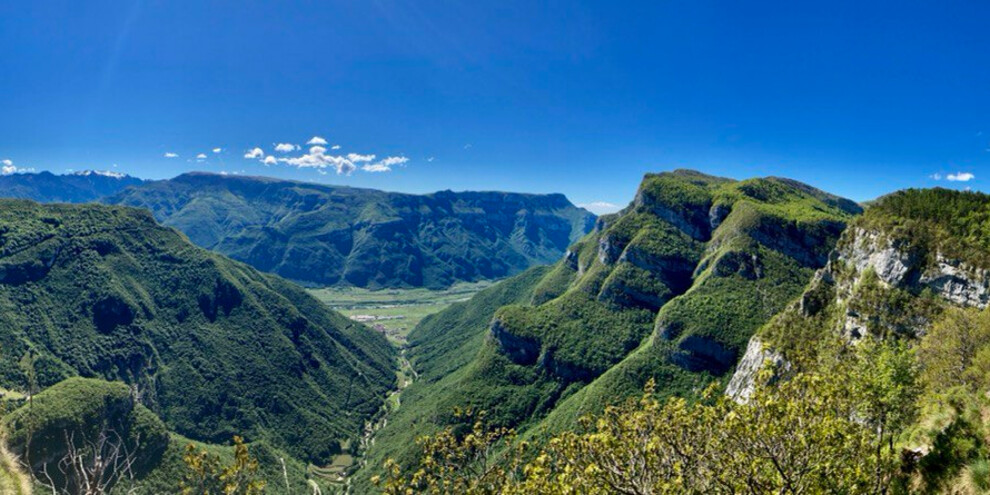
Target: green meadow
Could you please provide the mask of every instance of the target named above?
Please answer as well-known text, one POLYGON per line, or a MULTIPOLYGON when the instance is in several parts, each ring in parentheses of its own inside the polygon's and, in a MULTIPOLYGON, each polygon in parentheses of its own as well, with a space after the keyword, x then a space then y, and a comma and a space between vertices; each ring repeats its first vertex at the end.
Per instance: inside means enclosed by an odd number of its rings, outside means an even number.
POLYGON ((477 282, 460 282, 446 289, 434 290, 424 288, 372 290, 354 287, 331 287, 308 290, 311 294, 331 308, 353 319, 385 333, 391 342, 400 346, 404 345, 409 332, 425 317, 442 311, 455 302, 466 301, 478 292, 492 285, 493 281, 481 281, 477 282))

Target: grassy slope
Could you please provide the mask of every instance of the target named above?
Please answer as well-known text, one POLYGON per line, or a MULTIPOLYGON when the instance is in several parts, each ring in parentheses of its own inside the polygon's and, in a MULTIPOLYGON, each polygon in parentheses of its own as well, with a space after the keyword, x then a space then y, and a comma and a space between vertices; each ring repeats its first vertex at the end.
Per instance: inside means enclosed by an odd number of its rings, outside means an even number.
POLYGON ((801 293, 816 268, 823 264, 841 229, 836 223, 848 219, 859 207, 791 181, 770 178, 720 185, 713 195, 713 203, 731 205, 731 212, 713 233, 703 259, 699 262, 691 288, 663 306, 657 314, 655 331, 643 345, 575 395, 562 402, 542 423, 541 430, 553 432, 569 428, 580 415, 599 411, 603 405, 640 392, 648 379, 654 378, 660 395, 683 395, 703 388, 714 379, 726 377, 751 335, 801 293), (691 352, 690 339, 699 339, 727 356, 728 366, 703 354, 699 363, 697 353, 691 352), (797 240, 813 239, 812 243, 779 243, 790 238, 797 240))
MULTIPOLYGON (((31 495, 32 491, 32 486, 30 477, 23 472, 19 463, 16 458, 4 445, 0 445, 0 493, 12 495, 31 495)), ((5 443, 0 440, 0 444, 5 443)))
POLYGON ((554 262, 568 245, 588 231, 594 216, 572 205, 561 195, 535 195, 489 192, 440 192, 423 196, 262 178, 187 174, 171 180, 148 183, 104 200, 110 203, 149 208, 159 220, 186 233, 193 242, 270 272, 316 285, 338 284, 372 288, 393 287, 446 287, 455 282, 499 278, 517 273, 533 265, 554 262))
POLYGON ((35 366, 42 387, 75 375, 127 381, 140 389, 143 400, 177 432, 203 441, 228 442, 233 434, 244 434, 249 441, 266 440, 306 459, 329 459, 339 440, 359 436, 365 418, 376 412, 386 391, 394 385, 394 352, 383 337, 327 309, 300 288, 189 244, 178 232, 158 226, 148 213, 129 208, 100 206, 40 205, 23 201, 0 201, 0 344, 7 359, 0 360, 0 386, 20 389, 26 381, 17 359, 30 350, 38 356, 35 366))
MULTIPOLYGON (((451 422, 446 407, 469 405, 488 410, 495 423, 512 425, 531 432, 552 431, 570 427, 577 415, 598 410, 605 404, 639 392, 649 377, 657 379, 662 394, 684 394, 730 372, 751 334, 801 292, 816 267, 821 267, 845 222, 860 209, 854 204, 791 181, 773 178, 736 182, 687 171, 646 176, 635 201, 620 214, 601 218, 598 230, 571 247, 570 253, 536 282, 532 297, 494 311, 496 339, 476 338, 469 349, 439 345, 413 352, 418 368, 441 370, 452 377, 430 385, 431 408, 407 408, 417 434, 451 422), (722 220, 712 232, 709 221, 720 205, 722 220)), ((462 324, 451 311, 435 315, 434 321, 445 321, 445 333, 458 335, 462 324)), ((463 328, 487 328, 489 315, 483 312, 463 328)), ((402 444, 383 436, 382 442, 390 446, 402 444)), ((478 296, 470 304, 490 304, 478 296)))

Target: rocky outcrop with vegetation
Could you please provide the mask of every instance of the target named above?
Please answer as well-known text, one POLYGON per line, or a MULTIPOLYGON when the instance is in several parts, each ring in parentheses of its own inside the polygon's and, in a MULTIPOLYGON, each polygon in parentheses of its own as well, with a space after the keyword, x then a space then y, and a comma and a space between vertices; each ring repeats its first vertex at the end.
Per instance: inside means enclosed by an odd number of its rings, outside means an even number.
MULTIPOLYGON (((537 279, 527 276, 526 297, 492 309, 489 298, 479 295, 466 305, 488 308, 463 328, 488 328, 484 339, 474 338, 474 346, 421 357, 415 344, 408 352, 426 366, 456 358, 459 365, 449 369, 451 377, 422 397, 404 395, 403 408, 408 418, 427 432, 458 421, 437 405, 486 410, 494 425, 519 426, 529 434, 573 429, 579 416, 640 393, 649 378, 655 380, 659 395, 684 395, 733 370, 751 335, 800 293, 815 271, 823 265, 846 222, 861 211, 857 204, 778 177, 736 181, 688 171, 646 175, 634 200, 620 213, 599 217, 593 232, 569 247, 563 257, 537 279)), ((371 453, 392 451, 404 459, 413 447, 392 442, 401 437, 387 426, 371 453)), ((460 313, 441 312, 431 320, 456 335, 461 329, 444 321, 460 313)), ((417 343, 420 328, 410 336, 417 343)))

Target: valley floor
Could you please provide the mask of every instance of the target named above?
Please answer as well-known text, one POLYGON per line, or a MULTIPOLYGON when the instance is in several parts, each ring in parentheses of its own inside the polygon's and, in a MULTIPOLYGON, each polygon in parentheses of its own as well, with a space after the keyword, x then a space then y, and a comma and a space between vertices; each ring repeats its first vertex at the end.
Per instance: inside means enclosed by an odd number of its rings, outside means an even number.
POLYGON ((388 423, 388 416, 400 407, 403 390, 416 380, 417 374, 405 356, 406 337, 427 316, 440 312, 456 302, 466 301, 480 291, 496 283, 491 281, 463 282, 444 290, 433 290, 421 288, 372 290, 349 287, 332 287, 308 290, 312 295, 333 309, 384 334, 400 350, 397 388, 389 394, 380 414, 367 424, 358 449, 344 449, 358 452, 356 454, 344 453, 335 457, 331 465, 322 467, 310 466, 310 473, 330 482, 346 487, 349 475, 365 462, 359 455, 373 444, 375 434, 388 423))
POLYGON ((404 345, 408 334, 423 318, 441 311, 456 302, 468 300, 476 293, 492 285, 492 280, 478 282, 461 282, 443 290, 433 290, 422 288, 373 290, 351 287, 331 287, 308 290, 311 294, 331 308, 356 321, 361 322, 385 334, 392 343, 400 347, 404 345))

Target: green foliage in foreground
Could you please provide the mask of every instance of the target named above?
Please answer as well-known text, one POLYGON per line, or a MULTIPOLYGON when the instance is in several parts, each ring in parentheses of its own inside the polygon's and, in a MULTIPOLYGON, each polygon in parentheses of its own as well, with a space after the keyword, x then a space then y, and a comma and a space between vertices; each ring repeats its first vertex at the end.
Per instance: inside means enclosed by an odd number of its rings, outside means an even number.
POLYGON ((234 436, 234 458, 232 463, 225 466, 218 455, 210 453, 207 449, 199 450, 193 445, 188 445, 183 459, 189 470, 180 485, 183 495, 217 494, 234 495, 255 495, 264 493, 266 482, 258 478, 259 461, 251 457, 241 437, 234 436))
POLYGON ((94 466, 100 453, 100 460, 109 464, 100 478, 109 482, 102 485, 107 493, 148 494, 179 493, 182 479, 202 479, 204 483, 219 482, 225 467, 252 464, 246 456, 248 451, 257 465, 252 474, 241 469, 230 480, 257 480, 266 484, 265 494, 290 494, 309 493, 314 482, 308 479, 305 464, 263 442, 228 446, 202 444, 169 432, 163 422, 149 410, 134 402, 130 389, 122 383, 75 377, 48 388, 2 418, 2 427, 10 450, 24 463, 31 465, 31 472, 39 485, 53 485, 58 492, 81 493, 79 477, 71 469, 69 477, 61 475, 71 442, 85 465, 94 466), (186 458, 192 454, 199 460, 200 471, 191 468, 186 458), (94 450, 102 434, 107 440, 101 448, 94 450))
POLYGON ((385 493, 483 494, 579 493, 583 494, 736 493, 889 493, 902 479, 899 454, 893 441, 913 417, 916 370, 914 358, 904 345, 866 344, 820 366, 829 373, 814 371, 800 372, 779 383, 762 387, 747 404, 736 403, 710 389, 698 403, 675 397, 662 402, 654 398, 652 380, 642 398, 606 408, 602 414, 581 420, 582 430, 558 435, 534 453, 524 442, 497 459, 498 445, 513 442, 513 431, 487 428, 483 420, 475 421, 473 428, 463 434, 449 428, 436 435, 419 440, 424 452, 419 469, 408 475, 395 463, 387 463, 385 476, 377 480, 385 493))
MULTIPOLYGON (((114 492, 119 494, 154 495, 165 493, 179 493, 182 480, 196 474, 185 460, 191 448, 198 454, 205 454, 216 461, 212 463, 222 471, 224 467, 235 466, 237 462, 237 446, 205 444, 172 434, 168 447, 155 467, 126 489, 122 485, 114 492)), ((293 495, 313 493, 314 484, 325 494, 333 493, 333 487, 318 479, 308 477, 306 464, 295 459, 285 452, 275 448, 265 442, 255 442, 245 445, 251 458, 257 461, 257 472, 250 478, 264 483, 264 493, 270 495, 293 495)))
POLYGON ((0 200, 0 341, 5 359, 0 359, 0 387, 17 390, 46 387, 75 375, 127 382, 143 404, 160 416, 172 431, 203 441, 222 444, 239 433, 251 442, 265 440, 299 458, 321 463, 340 451, 339 441, 359 436, 365 420, 378 410, 386 392, 394 386, 394 350, 382 336, 328 309, 301 288, 190 244, 179 232, 157 225, 149 213, 129 208, 92 205, 40 205, 25 201, 0 200), (17 364, 24 355, 32 356, 28 367, 17 364))
POLYGON ((738 182, 688 171, 646 175, 635 200, 622 212, 600 218, 595 231, 571 246, 565 257, 511 298, 496 298, 480 294, 463 306, 456 306, 427 319, 409 335, 416 344, 408 351, 415 367, 427 378, 434 370, 450 378, 425 380, 405 393, 398 415, 379 435, 369 453, 369 466, 357 474, 362 479, 381 466, 382 457, 391 454, 404 469, 414 469, 418 460, 408 452, 414 433, 427 434, 446 427, 467 428, 448 413, 455 405, 485 411, 492 426, 516 428, 522 438, 536 440, 575 428, 578 418, 640 393, 648 380, 655 380, 658 396, 695 396, 712 381, 730 372, 750 336, 798 295, 817 268, 823 266, 846 221, 860 209, 857 205, 790 180, 770 178, 738 182))

